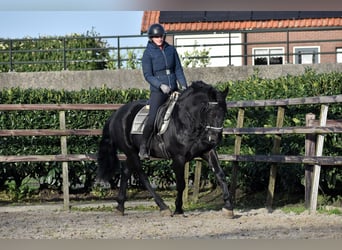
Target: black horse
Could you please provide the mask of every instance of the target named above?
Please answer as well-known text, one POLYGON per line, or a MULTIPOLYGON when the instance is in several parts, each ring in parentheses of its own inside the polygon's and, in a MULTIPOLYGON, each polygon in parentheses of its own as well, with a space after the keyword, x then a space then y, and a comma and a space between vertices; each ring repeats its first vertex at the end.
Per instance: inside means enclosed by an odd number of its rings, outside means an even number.
MULTIPOLYGON (((152 137, 150 143, 150 154, 152 157, 172 159, 172 168, 176 175, 177 196, 175 202, 175 214, 183 214, 183 207, 182 195, 185 188, 184 171, 184 167, 185 163, 197 157, 204 159, 213 170, 220 185, 223 191, 224 206, 222 210, 233 218, 233 208, 231 199, 225 179, 225 174, 220 166, 217 154, 215 148, 221 140, 224 119, 227 109, 225 100, 228 93, 228 88, 221 92, 209 85, 201 81, 193 82, 193 84, 180 94, 171 114, 171 119, 168 128, 162 135, 155 133, 152 137), (162 140, 164 147, 159 146, 162 140)), ((121 172, 120 186, 117 200, 118 204, 117 208, 124 216, 124 203, 126 200, 126 192, 128 181, 133 171, 137 173, 140 180, 151 194, 162 212, 171 213, 170 209, 152 187, 145 172, 143 171, 141 162, 138 155, 141 135, 131 134, 131 129, 134 118, 137 113, 146 103, 146 101, 138 100, 124 105, 117 110, 107 121, 103 129, 103 135, 99 146, 98 159, 98 167, 97 176, 99 180, 109 181, 116 173, 121 172), (117 153, 118 150, 123 152, 126 156, 126 164, 120 164, 117 153)))

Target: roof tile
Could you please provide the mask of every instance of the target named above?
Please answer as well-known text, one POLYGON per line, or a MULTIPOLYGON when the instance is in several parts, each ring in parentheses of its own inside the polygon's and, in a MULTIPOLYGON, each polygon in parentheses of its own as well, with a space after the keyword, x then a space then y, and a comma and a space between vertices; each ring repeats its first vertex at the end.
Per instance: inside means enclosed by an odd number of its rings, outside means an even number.
MULTIPOLYGON (((212 31, 235 30, 258 29, 291 28, 314 27, 321 27, 342 26, 342 17, 337 17, 333 18, 311 18, 296 20, 278 20, 256 21, 236 21, 214 22, 200 22, 178 23, 167 23, 163 24, 166 30, 174 32, 199 31, 212 31)), ((141 32, 146 34, 148 28, 151 24, 159 22, 160 11, 144 11, 143 17, 141 25, 141 32)))

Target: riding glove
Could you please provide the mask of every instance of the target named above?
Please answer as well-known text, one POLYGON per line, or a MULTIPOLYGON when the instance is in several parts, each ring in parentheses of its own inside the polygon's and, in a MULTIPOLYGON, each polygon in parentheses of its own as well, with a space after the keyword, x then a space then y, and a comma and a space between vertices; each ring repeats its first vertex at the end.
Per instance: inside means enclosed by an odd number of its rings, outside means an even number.
POLYGON ((183 91, 187 89, 187 87, 182 85, 181 84, 180 91, 183 91))
POLYGON ((165 94, 169 94, 171 92, 171 88, 167 85, 165 84, 161 84, 160 87, 161 91, 165 94))

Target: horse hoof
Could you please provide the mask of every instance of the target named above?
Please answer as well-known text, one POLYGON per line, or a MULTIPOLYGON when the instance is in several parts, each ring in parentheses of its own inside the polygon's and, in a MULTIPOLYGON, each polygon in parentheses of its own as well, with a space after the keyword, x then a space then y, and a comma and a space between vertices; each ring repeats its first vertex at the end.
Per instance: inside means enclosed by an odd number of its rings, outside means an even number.
POLYGON ((114 209, 114 213, 115 215, 119 215, 124 216, 124 211, 119 208, 115 208, 117 209, 114 209))
POLYGON ((177 217, 175 216, 180 217, 187 218, 188 216, 183 213, 174 213, 173 216, 174 216, 177 217))
POLYGON ((163 209, 165 210, 161 210, 160 212, 163 217, 170 216, 172 216, 172 213, 170 209, 163 209))
POLYGON ((234 219, 234 214, 233 210, 225 209, 227 208, 222 208, 222 211, 225 216, 232 219, 233 217, 234 219))

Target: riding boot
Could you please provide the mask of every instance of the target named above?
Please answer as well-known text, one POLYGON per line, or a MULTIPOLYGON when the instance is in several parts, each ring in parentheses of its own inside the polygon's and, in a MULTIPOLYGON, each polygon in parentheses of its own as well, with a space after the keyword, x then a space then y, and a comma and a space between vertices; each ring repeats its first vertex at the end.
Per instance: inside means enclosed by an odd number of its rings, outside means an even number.
POLYGON ((139 156, 141 160, 148 159, 149 159, 149 156, 147 148, 147 143, 149 139, 151 132, 151 130, 154 128, 148 123, 146 123, 144 128, 143 131, 142 140, 140 145, 139 156))

